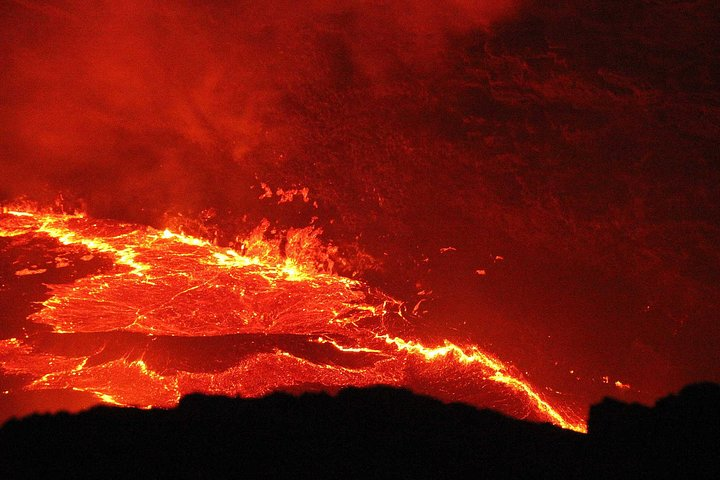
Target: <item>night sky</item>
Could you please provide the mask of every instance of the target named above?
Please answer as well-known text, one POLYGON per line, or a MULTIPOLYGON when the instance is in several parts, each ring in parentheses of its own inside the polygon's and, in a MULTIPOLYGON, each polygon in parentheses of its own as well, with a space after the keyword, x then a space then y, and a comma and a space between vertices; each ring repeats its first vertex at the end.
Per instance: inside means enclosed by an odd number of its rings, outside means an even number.
POLYGON ((646 403, 696 380, 720 381, 720 330, 717 325, 720 297, 720 6, 714 1, 629 0, 505 1, 383 1, 165 2, 161 1, 81 2, 15 0, 0 5, 0 202, 24 198, 51 205, 61 195, 67 205, 82 206, 93 216, 163 227, 177 224, 226 244, 267 218, 280 230, 312 224, 323 229, 322 241, 337 247, 336 272, 363 280, 413 307, 421 300, 416 329, 429 339, 477 343, 517 366, 534 383, 562 392, 570 401, 588 405, 607 395, 646 403), (308 198, 279 203, 277 195, 264 196, 263 183, 271 189, 308 189, 308 198))

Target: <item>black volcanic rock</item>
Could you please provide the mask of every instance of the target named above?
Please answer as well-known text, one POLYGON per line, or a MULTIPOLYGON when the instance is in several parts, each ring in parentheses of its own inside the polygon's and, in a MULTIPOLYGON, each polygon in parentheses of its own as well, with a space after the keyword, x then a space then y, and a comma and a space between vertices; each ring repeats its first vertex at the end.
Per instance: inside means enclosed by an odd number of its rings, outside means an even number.
POLYGON ((0 431, 0 478, 86 477, 91 478, 224 478, 228 477, 297 478, 631 478, 717 478, 718 429, 720 385, 702 384, 685 388, 679 395, 661 399, 653 409, 607 400, 592 409, 588 436, 562 430, 549 425, 525 422, 459 404, 447 404, 403 390, 382 387, 342 390, 335 398, 325 394, 305 394, 297 397, 279 393, 260 399, 238 399, 193 395, 187 397, 173 410, 144 410, 98 407, 77 415, 62 414, 35 416, 8 422, 0 431))
POLYGON ((591 408, 589 426, 589 452, 593 461, 606 478, 621 476, 639 478, 718 478, 718 467, 720 463, 720 386, 711 382, 687 386, 677 395, 669 396, 658 401, 653 409, 637 404, 627 404, 606 398, 602 403, 591 408))

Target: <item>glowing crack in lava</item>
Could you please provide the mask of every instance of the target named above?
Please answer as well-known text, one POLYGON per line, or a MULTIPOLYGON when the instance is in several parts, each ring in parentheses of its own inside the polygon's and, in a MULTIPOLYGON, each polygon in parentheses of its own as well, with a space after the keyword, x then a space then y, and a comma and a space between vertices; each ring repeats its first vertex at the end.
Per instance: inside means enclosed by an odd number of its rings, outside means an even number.
POLYGON ((39 249, 47 265, 16 263, 15 281, 41 281, 49 286, 49 296, 27 320, 34 328, 23 328, 23 334, 0 341, 0 369, 3 376, 25 379, 14 386, 17 391, 70 390, 89 393, 104 403, 142 407, 171 407, 185 394, 196 392, 254 397, 277 391, 333 390, 346 386, 392 385, 404 387, 448 401, 461 401, 481 407, 491 407, 516 417, 548 422, 582 432, 586 425, 566 406, 553 405, 513 368, 475 346, 462 347, 446 341, 441 346, 427 346, 411 336, 400 303, 358 281, 321 271, 302 255, 311 246, 312 230, 302 229, 289 232, 285 256, 257 230, 245 243, 240 252, 216 246, 206 241, 172 232, 73 215, 9 211, 0 215, 1 252, 20 249, 27 255, 39 249), (92 259, 99 261, 94 270, 61 280, 60 271, 77 269, 92 259))

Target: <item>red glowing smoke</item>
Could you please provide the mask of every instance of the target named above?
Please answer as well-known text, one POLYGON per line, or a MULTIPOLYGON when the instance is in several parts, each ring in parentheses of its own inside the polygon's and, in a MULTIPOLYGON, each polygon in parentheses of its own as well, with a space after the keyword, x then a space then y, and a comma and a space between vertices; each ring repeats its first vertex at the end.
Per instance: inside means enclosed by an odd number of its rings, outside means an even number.
POLYGON ((0 6, 0 201, 25 196, 50 204, 59 193, 85 203, 90 214, 165 227, 168 222, 189 223, 198 217, 205 236, 227 244, 268 217, 278 232, 313 222, 325 229, 325 241, 337 250, 336 267, 380 287, 417 309, 428 337, 486 344, 503 357, 515 360, 543 384, 591 402, 611 393, 642 400, 654 399, 690 381, 720 378, 716 354, 720 344, 714 314, 720 306, 718 241, 720 214, 717 142, 720 138, 718 6, 711 2, 572 0, 564 2, 355 2, 261 2, 104 2, 14 1, 0 6), (260 184, 274 192, 308 189, 310 201, 299 198, 279 205, 260 184))
MULTIPOLYGON (((434 70, 444 54, 449 33, 471 30, 509 12, 511 2, 471 2, 457 1, 447 3, 405 1, 374 4, 366 2, 234 2, 61 2, 19 1, 6 4, 2 18, 4 69, 2 73, 4 113, 1 121, 4 178, 1 195, 12 198, 21 195, 53 197, 57 191, 71 192, 84 198, 94 210, 133 215, 148 202, 158 211, 172 207, 202 208, 219 197, 229 199, 234 207, 243 203, 219 184, 222 172, 253 177, 268 167, 250 154, 279 136, 292 135, 293 124, 284 119, 288 105, 307 102, 312 91, 385 88, 397 76, 434 70), (123 198, 123 207, 117 207, 117 197, 123 198)), ((279 152, 267 161, 283 163, 279 152)))

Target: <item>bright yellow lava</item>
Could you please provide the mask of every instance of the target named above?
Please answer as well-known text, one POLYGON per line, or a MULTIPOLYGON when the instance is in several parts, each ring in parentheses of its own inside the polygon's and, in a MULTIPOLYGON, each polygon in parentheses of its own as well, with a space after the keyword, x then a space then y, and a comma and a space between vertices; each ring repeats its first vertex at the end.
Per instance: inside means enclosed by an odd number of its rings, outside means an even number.
POLYGON ((0 219, 0 237, 37 233, 48 235, 64 245, 82 245, 92 252, 110 255, 114 260, 114 270, 53 288, 53 295, 31 319, 52 325, 54 332, 66 335, 84 332, 129 332, 154 338, 158 336, 196 338, 242 334, 307 335, 307 344, 330 346, 345 356, 357 356, 358 366, 344 366, 333 361, 314 361, 284 349, 258 353, 219 373, 156 372, 142 358, 114 360, 88 368, 88 358, 52 358, 34 351, 29 340, 0 340, 0 354, 7 350, 0 371, 36 375, 27 388, 68 388, 91 393, 107 404, 145 406, 174 404, 183 394, 195 391, 214 393, 258 395, 294 381, 355 385, 387 383, 402 387, 404 359, 414 358, 438 368, 463 372, 477 382, 490 382, 504 386, 539 416, 563 428, 585 433, 585 425, 560 412, 509 366, 475 346, 463 348, 446 340, 441 346, 431 347, 390 334, 383 320, 399 302, 384 296, 369 301, 362 291, 366 287, 359 281, 320 271, 296 258, 275 256, 263 239, 255 239, 254 250, 258 255, 244 255, 232 249, 218 247, 205 240, 175 232, 106 222, 100 226, 83 216, 5 210, 6 220, 0 219), (375 322, 375 327, 358 327, 363 322, 375 322), (147 395, 137 389, 149 388, 147 395))

